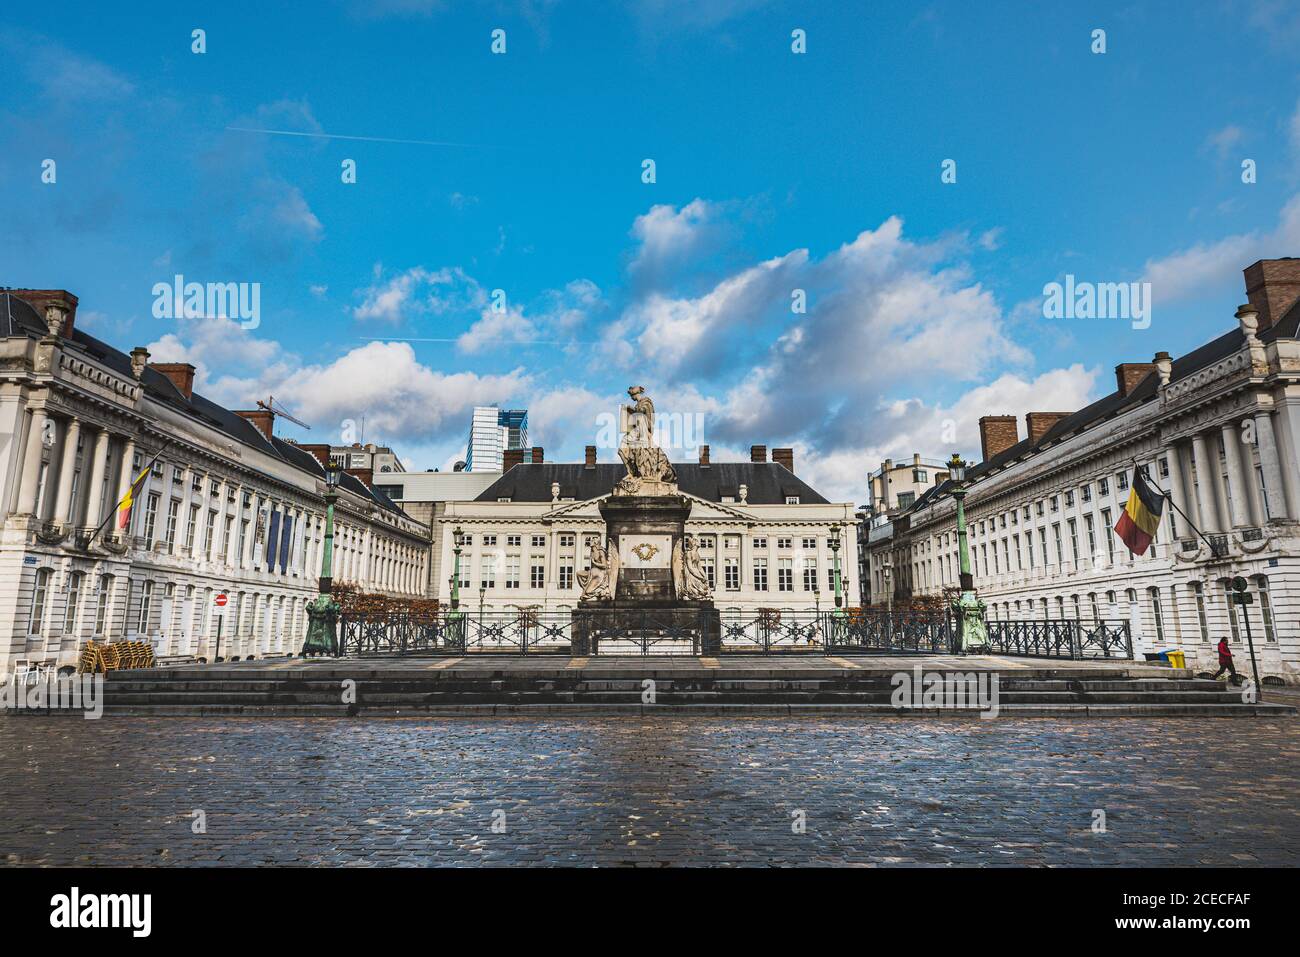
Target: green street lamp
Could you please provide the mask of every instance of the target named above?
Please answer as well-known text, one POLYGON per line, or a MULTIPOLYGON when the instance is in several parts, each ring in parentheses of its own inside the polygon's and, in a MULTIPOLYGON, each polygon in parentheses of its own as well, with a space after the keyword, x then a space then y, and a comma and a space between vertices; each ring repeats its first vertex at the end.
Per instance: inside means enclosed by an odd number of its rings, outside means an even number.
POLYGON ((953 495, 956 502, 956 513, 959 550, 959 575, 960 595, 953 607, 958 619, 961 653, 986 653, 990 647, 984 617, 985 604, 976 596, 971 569, 964 509, 965 483, 968 465, 955 452, 948 464, 949 476, 955 484, 953 495))
POLYGON ((453 532, 454 547, 453 545, 454 561, 453 574, 450 580, 451 596, 450 601, 452 613, 459 613, 460 594, 459 589, 461 577, 460 570, 461 557, 463 549, 463 531, 458 525, 453 532))
POLYGON ((339 605, 332 597, 332 566, 334 511, 342 468, 332 460, 325 470, 326 490, 324 497, 326 505, 326 520, 318 598, 307 606, 308 622, 307 636, 301 652, 302 656, 328 655, 339 656, 337 629, 339 605))
POLYGON ((835 609, 830 613, 835 619, 843 618, 847 615, 843 608, 844 600, 842 592, 842 585, 839 553, 841 546, 841 526, 837 524, 832 526, 828 544, 833 556, 833 572, 832 576, 834 593, 834 603, 835 609))

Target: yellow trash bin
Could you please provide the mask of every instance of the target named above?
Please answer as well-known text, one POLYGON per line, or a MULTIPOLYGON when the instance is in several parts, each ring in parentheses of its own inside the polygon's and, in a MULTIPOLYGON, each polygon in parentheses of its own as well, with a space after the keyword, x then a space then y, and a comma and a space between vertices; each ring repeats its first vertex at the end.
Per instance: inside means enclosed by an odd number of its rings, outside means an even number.
POLYGON ((1171 651, 1166 654, 1171 667, 1180 669, 1186 667, 1185 660, 1185 654, 1181 651, 1171 651))

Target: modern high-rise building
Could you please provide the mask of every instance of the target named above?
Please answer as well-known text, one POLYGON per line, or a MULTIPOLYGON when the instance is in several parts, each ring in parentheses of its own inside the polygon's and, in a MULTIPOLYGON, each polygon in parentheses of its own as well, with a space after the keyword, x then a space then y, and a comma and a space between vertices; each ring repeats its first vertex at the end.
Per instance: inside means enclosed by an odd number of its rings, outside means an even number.
POLYGON ((502 471, 503 451, 509 449, 528 449, 527 410, 502 410, 494 406, 474 408, 470 433, 467 445, 466 471, 502 471))

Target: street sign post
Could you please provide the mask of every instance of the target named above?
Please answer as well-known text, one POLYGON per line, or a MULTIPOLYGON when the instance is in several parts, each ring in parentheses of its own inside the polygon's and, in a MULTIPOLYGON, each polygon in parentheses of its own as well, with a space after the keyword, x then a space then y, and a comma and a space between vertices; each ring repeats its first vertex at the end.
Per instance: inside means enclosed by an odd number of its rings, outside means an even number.
POLYGON ((1260 700, 1262 693, 1262 686, 1260 682, 1247 605, 1252 604, 1253 598, 1248 592, 1248 581, 1243 577, 1237 576, 1232 579, 1233 602, 1239 605, 1244 622, 1250 657, 1255 688, 1256 700, 1260 700))
POLYGON ((213 664, 220 660, 220 647, 224 620, 229 598, 227 593, 223 591, 215 594, 213 599, 214 613, 217 618, 217 625, 216 648, 213 657, 213 664))

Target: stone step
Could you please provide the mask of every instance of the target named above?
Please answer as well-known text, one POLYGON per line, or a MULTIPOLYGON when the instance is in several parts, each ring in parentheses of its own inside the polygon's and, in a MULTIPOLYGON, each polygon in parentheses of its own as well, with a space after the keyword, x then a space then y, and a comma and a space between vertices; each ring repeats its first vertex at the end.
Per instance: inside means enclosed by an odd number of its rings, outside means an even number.
MULTIPOLYGON (((722 704, 700 705, 581 704, 555 703, 547 704, 474 704, 411 706, 362 710, 363 717, 483 717, 498 716, 531 717, 588 715, 642 717, 660 715, 794 717, 802 715, 840 714, 850 716, 949 718, 953 720, 981 720, 974 711, 902 710, 883 704, 722 704)), ((1272 704, 1239 705, 1207 704, 1154 704, 1098 705, 1069 704, 1065 705, 1005 705, 1000 710, 1000 717, 1185 717, 1193 719, 1211 717, 1290 717, 1296 714, 1295 707, 1272 704)), ((301 717, 344 717, 354 713, 347 706, 299 705, 244 706, 240 705, 105 705, 104 714, 109 717, 152 715, 156 716, 301 717)), ((79 714, 71 711, 16 713, 30 717, 79 714)))

